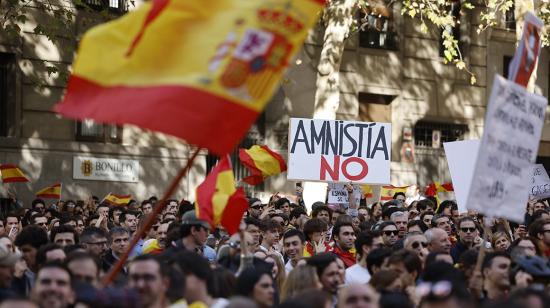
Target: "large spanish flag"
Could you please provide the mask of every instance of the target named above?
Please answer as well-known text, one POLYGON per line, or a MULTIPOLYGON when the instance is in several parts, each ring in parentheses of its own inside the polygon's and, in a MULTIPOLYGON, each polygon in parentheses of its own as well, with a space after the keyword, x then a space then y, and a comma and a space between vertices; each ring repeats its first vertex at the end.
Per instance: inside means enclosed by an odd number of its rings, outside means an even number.
POLYGON ((118 19, 93 28, 82 37, 64 99, 54 109, 66 117, 81 119, 89 118, 100 122, 122 124, 127 123, 177 136, 221 156, 230 152, 245 133, 271 97, 293 55, 301 48, 308 31, 315 23, 325 0, 290 0, 286 1, 244 0, 152 0, 118 19))
POLYGON ((261 146, 255 145, 248 149, 239 149, 239 157, 242 164, 250 171, 251 175, 243 179, 243 181, 251 185, 257 185, 263 182, 267 177, 279 174, 287 170, 287 166, 282 156, 275 152, 274 152, 264 145, 261 146))
POLYGON ((36 193, 36 197, 40 198, 59 199, 61 198, 62 187, 62 183, 57 183, 55 184, 47 187, 40 190, 36 193))
POLYGON ((23 173, 16 165, 7 164, 3 164, 1 165, 0 166, 0 170, 2 181, 3 183, 20 182, 29 182, 29 180, 23 173))
POLYGON ((409 186, 395 187, 397 186, 390 185, 386 185, 381 187, 381 191, 380 196, 381 194, 380 200, 385 201, 387 201, 392 200, 394 195, 399 192, 406 193, 407 190, 409 186))
POLYGON ((125 206, 129 203, 131 199, 131 195, 119 195, 111 193, 109 193, 102 201, 114 206, 125 206))
POLYGON ((248 207, 248 203, 242 188, 235 189, 235 181, 230 161, 226 154, 210 172, 202 184, 197 187, 196 196, 196 202, 195 206, 198 218, 209 222, 212 228, 220 224, 231 234, 237 232, 243 215, 248 207))

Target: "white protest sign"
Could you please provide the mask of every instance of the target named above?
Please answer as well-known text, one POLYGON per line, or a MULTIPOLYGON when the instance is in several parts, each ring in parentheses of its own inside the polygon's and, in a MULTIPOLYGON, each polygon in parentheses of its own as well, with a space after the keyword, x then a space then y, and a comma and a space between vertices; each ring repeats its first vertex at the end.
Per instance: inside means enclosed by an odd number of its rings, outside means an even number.
POLYGON ((537 199, 550 198, 550 178, 547 173, 547 172, 542 164, 537 164, 533 166, 531 173, 532 178, 530 184, 529 197, 532 198, 537 199))
POLYGON ((457 203, 458 205, 459 213, 467 212, 467 200, 474 171, 475 163, 477 159, 478 150, 480 145, 480 140, 466 140, 464 141, 448 142, 443 144, 450 172, 457 203))
POLYGON ((288 166, 287 179, 292 180, 301 180, 335 182, 352 182, 362 184, 386 184, 390 182, 391 136, 391 124, 371 122, 372 123, 330 120, 290 118, 288 166))
MULTIPOLYGON (((328 197, 328 204, 345 204, 349 203, 348 194, 345 184, 339 183, 328 183, 329 190, 328 197)), ((354 190, 353 193, 357 206, 359 205, 361 197, 361 188, 357 185, 353 185, 354 190)))
POLYGON ((471 184, 467 203, 469 209, 474 209, 489 216, 506 218, 516 221, 522 221, 524 217, 524 211, 528 198, 529 181, 531 176, 532 165, 536 158, 547 105, 547 99, 541 96, 527 92, 523 87, 496 75, 494 81, 485 121, 485 126, 471 184))

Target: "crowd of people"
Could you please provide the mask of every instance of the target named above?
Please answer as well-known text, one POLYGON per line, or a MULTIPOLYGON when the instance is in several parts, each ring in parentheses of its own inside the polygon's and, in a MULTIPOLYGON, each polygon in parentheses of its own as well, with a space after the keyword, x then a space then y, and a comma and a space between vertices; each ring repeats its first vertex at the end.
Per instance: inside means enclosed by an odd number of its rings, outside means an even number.
MULTIPOLYGON (((447 308, 462 307, 550 307, 548 294, 550 279, 550 214, 546 200, 530 200, 526 206, 525 220, 520 224, 500 219, 490 220, 475 212, 459 213, 456 202, 450 200, 442 201, 429 197, 406 204, 405 194, 397 193, 391 201, 367 204, 364 198, 358 205, 352 197, 348 204, 328 204, 322 201, 316 202, 307 209, 301 197, 301 188, 297 187, 296 195, 286 197, 275 193, 266 204, 256 198, 249 198, 249 207, 242 220, 240 232, 230 235, 223 228, 198 219, 193 204, 188 201, 169 200, 162 204, 155 197, 139 202, 133 200, 125 206, 111 206, 92 197, 85 201, 64 200, 51 204, 36 198, 29 207, 15 208, 0 220, 0 307, 362 307, 443 307, 447 308), (160 205, 163 209, 154 224, 132 249, 129 258, 110 285, 103 280, 127 250, 137 231, 160 205)), ((351 195, 354 187, 346 185, 351 195)))

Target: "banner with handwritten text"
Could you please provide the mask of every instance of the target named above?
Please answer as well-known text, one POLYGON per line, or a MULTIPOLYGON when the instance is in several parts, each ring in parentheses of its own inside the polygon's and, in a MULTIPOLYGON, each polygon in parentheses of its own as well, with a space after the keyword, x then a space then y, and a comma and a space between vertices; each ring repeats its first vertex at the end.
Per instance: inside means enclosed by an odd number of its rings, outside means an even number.
POLYGON ((525 88, 496 74, 494 80, 485 121, 484 131, 473 175, 467 204, 469 209, 474 209, 488 216, 507 218, 518 222, 523 220, 525 206, 527 202, 532 166, 536 158, 547 106, 547 99, 541 96, 527 92, 525 88))

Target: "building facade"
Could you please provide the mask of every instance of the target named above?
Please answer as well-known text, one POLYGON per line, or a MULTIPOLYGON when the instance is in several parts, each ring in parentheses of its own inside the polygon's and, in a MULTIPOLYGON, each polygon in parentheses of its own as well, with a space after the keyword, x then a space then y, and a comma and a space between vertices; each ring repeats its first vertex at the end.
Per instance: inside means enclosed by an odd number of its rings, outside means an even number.
MULTIPOLYGON (((364 29, 353 32, 347 40, 340 71, 340 104, 336 119, 387 122, 392 122, 392 147, 391 178, 394 185, 427 184, 433 181, 449 181, 450 177, 443 149, 442 142, 481 137, 486 107, 494 74, 506 74, 507 66, 515 50, 515 33, 513 29, 513 16, 502 16, 500 25, 477 35, 475 26, 480 23, 478 10, 468 11, 458 17, 461 21, 460 26, 450 30, 460 38, 460 50, 477 78, 477 84, 470 85, 470 75, 444 63, 441 51, 440 32, 436 29, 423 33, 417 20, 401 16, 397 4, 386 13, 359 16, 364 29)), ((65 80, 60 75, 48 75, 48 65, 70 66, 79 36, 92 25, 87 21, 92 13, 73 8, 77 12, 71 33, 62 33, 61 43, 54 44, 42 35, 35 34, 35 26, 51 17, 36 9, 22 26, 23 34, 16 41, 0 35, 0 163, 18 164, 32 180, 28 183, 8 185, 25 204, 29 204, 37 190, 57 182, 63 182, 63 199, 86 199, 91 193, 100 197, 108 193, 130 194, 139 200, 155 195, 159 197, 190 156, 191 148, 180 140, 127 125, 123 127, 63 119, 51 110, 63 95, 65 80), (108 175, 87 175, 90 166, 110 168, 107 173, 122 173, 121 177, 108 179, 108 175), (37 87, 37 79, 46 81, 45 86, 37 87), (133 166, 131 170, 124 170, 124 164, 133 166)), ((320 25, 311 34, 270 103, 241 145, 246 147, 263 142, 286 157, 288 125, 290 117, 312 118, 314 111, 317 69, 324 31, 320 25)), ((195 188, 217 160, 204 151, 196 160, 190 173, 180 185, 175 197, 193 200, 195 188)), ((287 182, 285 174, 270 179, 262 186, 247 189, 249 193, 265 197, 270 192, 293 193, 294 183, 287 182)), ((548 67, 550 60, 547 50, 543 49, 538 66, 536 93, 548 96, 548 67)), ((545 125, 539 152, 539 162, 550 162, 550 125, 545 125)), ((234 167, 239 179, 246 173, 234 158, 234 167)), ((111 10, 120 7, 122 2, 110 2, 111 10)), ((8 186, 4 185, 0 192, 5 196, 8 186)))

